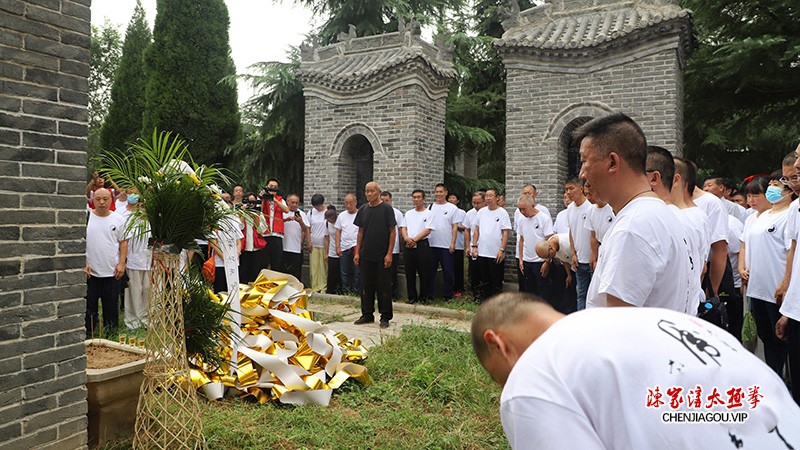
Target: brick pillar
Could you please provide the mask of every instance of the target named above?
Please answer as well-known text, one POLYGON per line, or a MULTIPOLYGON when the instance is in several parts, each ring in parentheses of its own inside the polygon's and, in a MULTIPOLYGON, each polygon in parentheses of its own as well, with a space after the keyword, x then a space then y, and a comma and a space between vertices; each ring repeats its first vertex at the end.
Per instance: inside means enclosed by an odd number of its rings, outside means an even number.
POLYGON ((87 409, 85 385, 85 359, 83 318, 85 307, 84 244, 87 117, 90 31, 90 0, 61 0, 39 1, 3 0, 0 6, 0 169, 0 336, 0 449, 86 447, 87 409))

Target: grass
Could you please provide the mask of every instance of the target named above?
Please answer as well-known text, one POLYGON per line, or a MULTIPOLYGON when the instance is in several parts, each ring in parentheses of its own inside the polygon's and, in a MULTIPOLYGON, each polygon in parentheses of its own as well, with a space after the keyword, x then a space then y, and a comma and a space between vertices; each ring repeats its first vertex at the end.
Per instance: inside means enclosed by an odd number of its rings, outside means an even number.
MULTIPOLYGON (((296 406, 275 404, 260 405, 240 399, 201 403, 208 449, 261 449, 266 448, 289 449, 315 448, 334 449, 432 448, 457 449, 507 448, 498 413, 500 389, 481 368, 472 352, 468 334, 445 329, 420 326, 406 326, 400 336, 387 339, 381 346, 373 347, 365 363, 375 384, 365 387, 354 381, 349 381, 336 391, 329 407, 296 406)), ((128 442, 105 448, 125 448, 128 442)))

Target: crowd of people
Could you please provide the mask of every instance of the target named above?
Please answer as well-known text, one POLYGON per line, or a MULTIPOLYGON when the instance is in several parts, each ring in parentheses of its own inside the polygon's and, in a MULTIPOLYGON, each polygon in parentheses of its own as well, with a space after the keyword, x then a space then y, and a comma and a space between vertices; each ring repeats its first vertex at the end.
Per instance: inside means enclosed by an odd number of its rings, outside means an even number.
MULTIPOLYGON (((537 189, 532 183, 526 184, 512 204, 517 207, 512 217, 506 208, 505 195, 493 187, 472 192, 470 211, 460 209, 460 197, 441 183, 433 187, 433 202, 422 187, 410 192, 413 208, 403 213, 392 206, 392 193, 381 189, 376 181, 364 186, 367 203, 358 207, 355 192, 345 195, 341 212, 319 192, 311 196, 311 208, 302 208, 299 194, 280 195, 279 181, 272 177, 258 194, 236 184, 225 198, 235 208, 250 211, 256 218, 199 243, 205 253, 209 246, 219 257, 232 248, 238 255, 239 283, 252 282, 263 268, 302 277, 304 251, 308 256, 312 291, 361 296, 361 316, 355 324, 374 323, 376 296, 382 328, 392 319, 392 299, 398 300, 398 265, 402 255, 408 304, 431 302, 438 271, 443 275, 441 295, 446 301, 470 293, 477 303, 503 292, 508 244, 513 241, 519 291, 538 296, 560 314, 607 306, 659 307, 707 319, 741 341, 744 311, 752 312, 768 366, 781 377, 787 360, 795 400, 800 401, 800 258, 794 258, 800 225, 800 176, 799 148, 785 157, 782 166, 769 175, 750 177, 741 187, 723 177, 709 176, 699 186, 697 165, 660 147, 647 145, 644 133, 632 119, 620 113, 588 122, 577 131, 582 165, 579 176, 564 182, 564 207, 554 219, 547 207, 537 202, 537 189)), ((87 334, 96 322, 98 298, 111 298, 118 294, 120 280, 126 272, 125 325, 133 327, 146 323, 147 269, 146 244, 123 234, 125 218, 137 207, 138 195, 103 187, 103 180, 96 176, 87 187, 87 205, 91 212, 87 227, 87 334)), ((217 262, 216 291, 227 289, 226 274, 221 256, 217 262)), ((113 311, 106 319, 109 326, 117 325, 113 311)))

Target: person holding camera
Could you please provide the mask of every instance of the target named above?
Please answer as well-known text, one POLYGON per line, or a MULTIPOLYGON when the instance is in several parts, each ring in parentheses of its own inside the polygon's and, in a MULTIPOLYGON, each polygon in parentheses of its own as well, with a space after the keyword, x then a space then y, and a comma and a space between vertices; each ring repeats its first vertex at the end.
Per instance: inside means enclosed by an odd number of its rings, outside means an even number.
POLYGON ((282 263, 284 228, 284 213, 288 213, 289 209, 282 197, 278 195, 279 184, 278 180, 274 178, 270 178, 261 194, 262 201, 261 208, 267 226, 267 230, 264 236, 266 243, 266 252, 264 252, 265 259, 261 268, 268 268, 278 271, 283 271, 284 267, 282 263))
POLYGON ((239 265, 240 282, 247 283, 254 281, 257 277, 261 269, 261 263, 264 259, 266 242, 262 236, 267 231, 266 222, 263 215, 260 211, 260 203, 255 193, 250 192, 243 195, 242 204, 242 208, 258 215, 253 221, 244 221, 245 226, 244 237, 241 242, 241 251, 239 265))
POLYGON ((298 209, 300 200, 298 194, 291 194, 287 196, 289 212, 283 214, 284 224, 284 241, 283 256, 284 272, 292 275, 302 282, 303 247, 304 243, 310 254, 311 248, 310 226, 306 214, 298 209))

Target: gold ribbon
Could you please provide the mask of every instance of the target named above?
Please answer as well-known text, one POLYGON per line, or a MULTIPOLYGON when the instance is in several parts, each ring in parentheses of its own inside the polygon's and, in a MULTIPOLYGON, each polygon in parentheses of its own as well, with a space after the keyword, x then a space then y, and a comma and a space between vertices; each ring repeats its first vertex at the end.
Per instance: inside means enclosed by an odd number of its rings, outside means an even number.
MULTIPOLYGON (((221 399, 227 387, 229 393, 237 392, 242 396, 251 396, 261 404, 277 400, 283 403, 328 405, 333 391, 351 377, 365 385, 372 384, 367 369, 358 363, 367 358, 367 352, 358 339, 350 340, 343 334, 332 331, 326 326, 314 320, 312 312, 307 309, 311 292, 290 276, 263 270, 254 283, 239 286, 242 318, 242 340, 237 344, 238 360, 232 371, 230 365, 212 370, 200 361, 195 362, 190 373, 190 381, 202 394, 211 399, 221 399)), ((218 351, 229 362, 233 354, 231 343, 227 341, 218 351)), ((227 304, 227 296, 221 294, 215 301, 227 304)))

